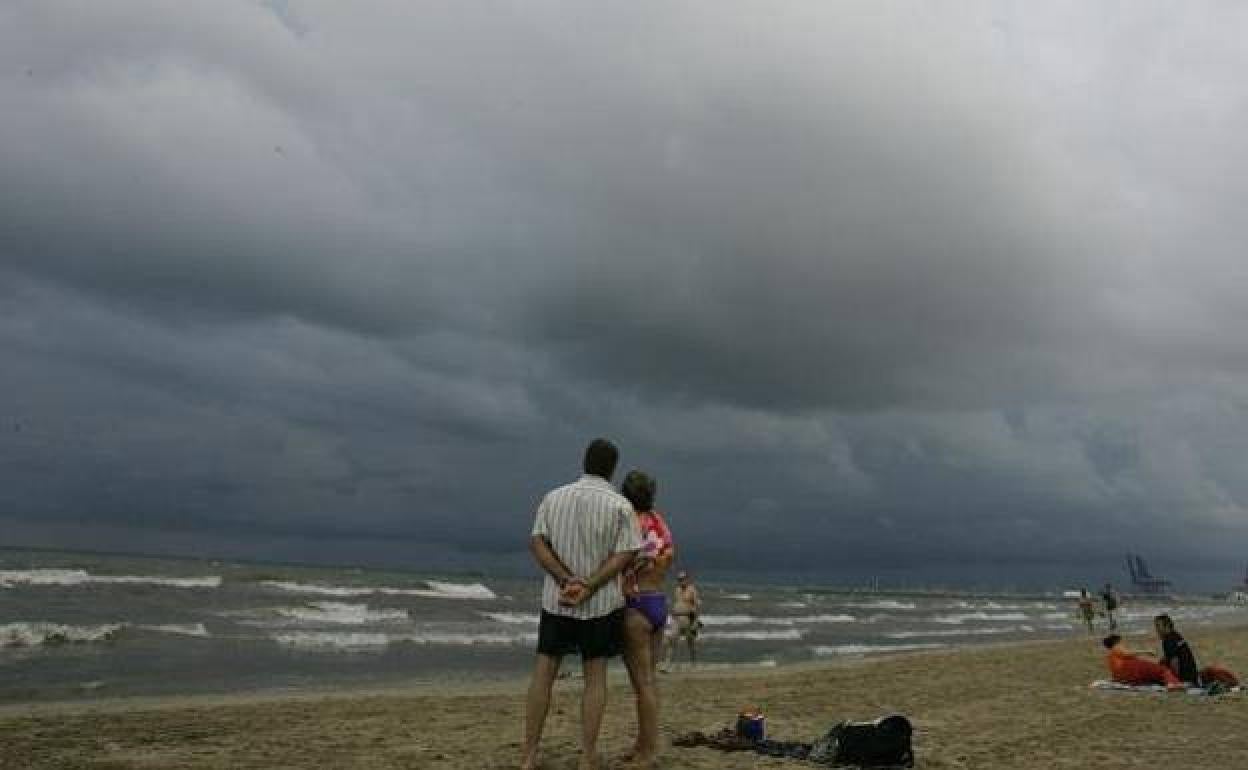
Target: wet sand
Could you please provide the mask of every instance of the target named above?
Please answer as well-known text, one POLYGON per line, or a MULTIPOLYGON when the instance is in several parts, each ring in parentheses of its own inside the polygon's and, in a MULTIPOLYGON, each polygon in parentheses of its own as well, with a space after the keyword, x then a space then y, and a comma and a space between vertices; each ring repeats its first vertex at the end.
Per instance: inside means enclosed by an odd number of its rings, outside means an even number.
MULTIPOLYGON (((1204 699, 1180 694, 1146 695, 1092 691, 1087 683, 1105 676, 1098 640, 1080 636, 1071 640, 910 654, 899 657, 782 668, 678 672, 662 677, 664 739, 691 730, 714 730, 730 721, 741 706, 758 704, 766 711, 770 738, 810 741, 840 719, 865 719, 896 711, 914 720, 919 768, 1024 768, 1248 767, 1248 695, 1204 699)), ((500 681, 466 686, 412 686, 382 692, 135 699, 66 704, 8 705, 0 709, 0 768, 422 768, 456 770, 516 767, 521 736, 524 681, 500 681)), ((544 744, 544 767, 556 770, 575 768, 577 759, 578 681, 560 681, 544 744)), ((1248 628, 1190 629, 1187 635, 1204 664, 1221 663, 1241 674, 1248 672, 1248 628)), ((794 761, 666 746, 660 767, 711 769, 811 767, 794 761)), ((624 679, 616 677, 612 688, 601 748, 607 757, 620 754, 631 741, 632 702, 624 679)), ((1131 637, 1133 647, 1153 648, 1151 637, 1131 637)))

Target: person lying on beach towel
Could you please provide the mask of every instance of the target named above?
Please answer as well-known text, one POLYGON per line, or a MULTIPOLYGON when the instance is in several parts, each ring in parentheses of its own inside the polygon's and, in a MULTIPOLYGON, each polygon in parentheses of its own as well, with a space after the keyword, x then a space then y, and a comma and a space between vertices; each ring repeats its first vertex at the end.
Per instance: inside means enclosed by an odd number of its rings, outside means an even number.
POLYGON ((1108 649, 1107 663, 1112 681, 1132 686, 1151 685, 1162 685, 1170 689, 1184 689, 1186 685, 1168 668, 1158 663, 1147 660, 1126 649, 1120 635, 1113 634, 1103 639, 1103 645, 1108 649))

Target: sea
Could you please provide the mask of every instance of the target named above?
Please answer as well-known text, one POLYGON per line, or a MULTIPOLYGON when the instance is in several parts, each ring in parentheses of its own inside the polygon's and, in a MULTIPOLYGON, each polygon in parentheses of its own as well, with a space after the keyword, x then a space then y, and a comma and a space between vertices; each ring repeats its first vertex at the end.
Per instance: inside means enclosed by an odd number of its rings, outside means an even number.
MULTIPOLYGON (((538 577, 492 577, 470 574, 425 574, 405 571, 0 549, 0 703, 208 693, 325 691, 496 679, 520 675, 530 668, 538 629, 538 577)), ((1075 617, 1075 602, 1058 592, 1030 594, 944 591, 878 591, 814 585, 761 585, 726 581, 699 583, 704 601, 700 665, 708 667, 779 667, 807 661, 848 659, 1016 640, 1087 636, 1075 617)), ((1145 633, 1155 613, 1170 612, 1182 629, 1248 621, 1248 606, 1217 599, 1127 599, 1121 616, 1125 633, 1145 633)))

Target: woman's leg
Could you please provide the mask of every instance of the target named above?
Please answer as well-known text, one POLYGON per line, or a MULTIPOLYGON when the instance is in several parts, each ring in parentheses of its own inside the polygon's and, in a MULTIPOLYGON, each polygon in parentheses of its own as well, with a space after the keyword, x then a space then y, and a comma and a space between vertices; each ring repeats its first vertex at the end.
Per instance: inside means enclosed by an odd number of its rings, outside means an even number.
POLYGON ((649 762, 655 757, 657 745, 657 700, 654 683, 655 679, 653 670, 654 662, 652 654, 652 629, 649 621, 641 611, 629 609, 625 618, 625 662, 635 694, 638 725, 638 734, 632 757, 638 761, 649 762))

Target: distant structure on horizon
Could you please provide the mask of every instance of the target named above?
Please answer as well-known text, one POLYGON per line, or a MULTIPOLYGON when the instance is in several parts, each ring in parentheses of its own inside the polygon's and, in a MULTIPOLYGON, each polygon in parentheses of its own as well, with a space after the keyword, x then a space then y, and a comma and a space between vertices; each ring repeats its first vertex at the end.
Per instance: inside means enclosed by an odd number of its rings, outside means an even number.
POLYGON ((1230 597, 1232 600, 1240 602, 1248 602, 1248 567, 1246 567, 1244 577, 1241 583, 1231 590, 1230 597))
POLYGON ((1127 568, 1131 578, 1133 592, 1141 594, 1163 594, 1171 591, 1171 582, 1166 579, 1153 576, 1143 558, 1139 554, 1127 553, 1126 558, 1127 568))

